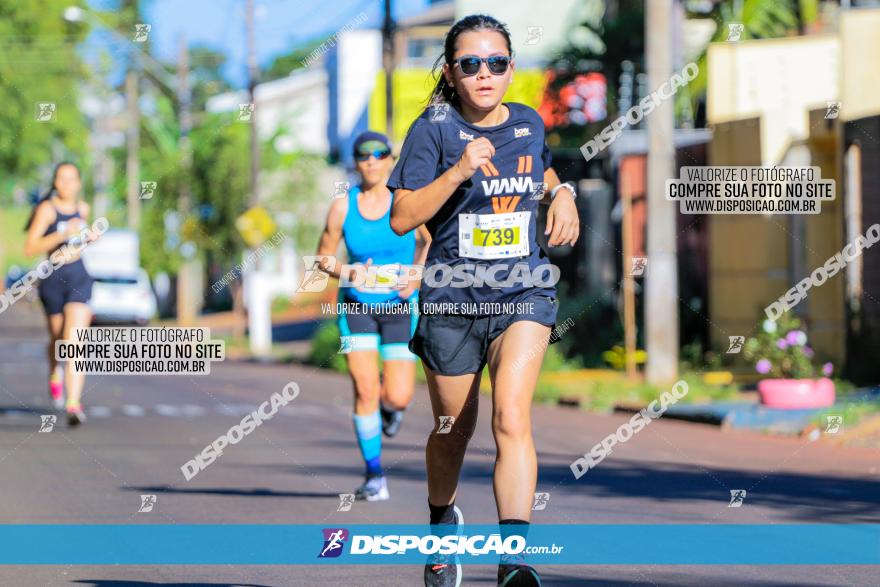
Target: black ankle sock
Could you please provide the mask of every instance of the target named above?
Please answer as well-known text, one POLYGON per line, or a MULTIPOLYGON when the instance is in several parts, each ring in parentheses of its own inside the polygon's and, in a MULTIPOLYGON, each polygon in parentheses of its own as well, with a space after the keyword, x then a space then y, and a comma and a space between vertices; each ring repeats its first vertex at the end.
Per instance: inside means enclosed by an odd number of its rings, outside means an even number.
POLYGON ((430 503, 430 500, 428 503, 430 511, 430 525, 443 524, 454 524, 456 523, 454 511, 454 502, 448 505, 436 506, 430 503))
POLYGON ((502 540, 506 540, 509 536, 520 536, 525 539, 527 537, 529 526, 529 521, 518 519, 505 519, 499 521, 500 529, 502 540))

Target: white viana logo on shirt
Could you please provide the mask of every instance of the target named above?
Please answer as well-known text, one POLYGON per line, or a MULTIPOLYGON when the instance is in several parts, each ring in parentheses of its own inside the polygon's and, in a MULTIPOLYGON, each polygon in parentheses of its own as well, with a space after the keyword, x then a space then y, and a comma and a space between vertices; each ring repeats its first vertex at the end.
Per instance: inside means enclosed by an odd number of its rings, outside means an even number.
POLYGON ((485 196, 489 196, 505 194, 519 194, 532 193, 535 189, 535 185, 531 177, 526 176, 516 177, 495 178, 488 181, 481 181, 485 196))
POLYGON ((462 140, 466 140, 470 141, 474 140, 474 135, 466 133, 463 130, 459 129, 459 138, 462 140))
POLYGON ((517 138, 523 137, 531 135, 529 127, 524 127, 522 128, 514 128, 514 137, 517 138))

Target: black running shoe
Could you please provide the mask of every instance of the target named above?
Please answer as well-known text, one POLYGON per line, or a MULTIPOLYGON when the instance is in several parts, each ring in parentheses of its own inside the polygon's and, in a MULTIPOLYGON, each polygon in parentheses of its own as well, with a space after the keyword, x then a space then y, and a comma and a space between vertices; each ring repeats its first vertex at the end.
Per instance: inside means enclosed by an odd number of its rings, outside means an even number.
MULTIPOLYGON (((460 587, 462 579, 462 568, 458 556, 450 555, 433 554, 429 556, 427 563, 424 570, 424 581, 425 587, 460 587)), ((454 510, 457 527, 456 533, 461 537, 463 530, 463 516, 460 509, 454 505, 454 510)))
POLYGON ((462 577, 461 570, 461 565, 455 557, 451 555, 444 555, 436 554, 430 556, 428 562, 425 566, 424 575, 424 581, 425 587, 460 587, 462 577))
POLYGON ((531 567, 525 564, 524 558, 520 555, 504 555, 498 569, 498 581, 497 585, 500 587, 540 587, 542 583, 538 573, 531 567))
POLYGON ((74 427, 80 425, 86 421, 86 417, 84 412, 80 406, 75 408, 67 408, 68 424, 70 427, 74 427))
POLYGON ((380 410, 382 422, 382 430, 385 435, 390 438, 397 434, 400 428, 404 414, 402 410, 393 410, 387 409, 380 401, 380 410))

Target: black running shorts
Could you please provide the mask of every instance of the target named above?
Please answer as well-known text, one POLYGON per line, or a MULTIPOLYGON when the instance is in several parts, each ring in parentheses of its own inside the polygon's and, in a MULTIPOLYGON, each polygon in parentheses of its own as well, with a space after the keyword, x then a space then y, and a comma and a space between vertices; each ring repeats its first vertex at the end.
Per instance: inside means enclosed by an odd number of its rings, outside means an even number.
POLYGON ((64 306, 69 303, 88 303, 92 294, 93 279, 88 273, 82 260, 77 260, 60 266, 56 269, 46 278, 41 281, 38 288, 40 298, 48 315, 59 314, 63 313, 64 306))
POLYGON ((532 321, 553 328, 555 324, 558 308, 557 298, 543 294, 535 294, 525 298, 516 305, 527 306, 516 312, 505 314, 475 315, 435 314, 421 313, 409 349, 423 360, 424 364, 437 374, 450 376, 481 372, 486 364, 489 345, 513 323, 519 321, 532 321))

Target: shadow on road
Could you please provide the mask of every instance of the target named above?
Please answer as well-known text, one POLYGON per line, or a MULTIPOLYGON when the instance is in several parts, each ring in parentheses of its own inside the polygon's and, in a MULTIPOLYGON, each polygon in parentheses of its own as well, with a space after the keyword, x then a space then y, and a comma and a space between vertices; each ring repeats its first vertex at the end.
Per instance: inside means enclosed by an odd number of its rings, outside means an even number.
POLYGON ((267 585, 257 584, 235 583, 227 583, 223 582, 215 583, 193 582, 183 582, 175 581, 171 583, 158 582, 136 581, 105 580, 97 579, 85 579, 83 580, 77 580, 72 582, 95 587, 142 587, 155 586, 184 585, 188 587, 273 587, 267 585))
POLYGON ((19 405, 17 406, 0 406, 0 417, 5 416, 11 413, 14 414, 22 413, 31 414, 37 414, 56 413, 50 406, 39 407, 19 405))
MULTIPOLYGON (((601 578, 590 578, 586 576, 573 577, 571 573, 560 573, 551 571, 552 567, 544 565, 540 568, 542 583, 556 587, 620 587, 636 585, 650 585, 654 587, 691 587, 702 584, 698 577, 684 575, 679 579, 658 578, 658 568, 652 564, 641 580, 628 575, 631 579, 614 580, 607 577, 608 571, 606 567, 601 574, 601 578)), ((799 584, 795 581, 767 580, 739 577, 736 582, 737 587, 791 587, 799 584)), ((481 585, 497 585, 497 581, 492 578, 488 577, 483 579, 477 578, 468 581, 468 584, 481 585)), ((811 583, 809 587, 836 587, 835 583, 811 583)), ((584 568, 583 575, 590 575, 590 568, 584 568)), ((631 565, 626 566, 631 570, 639 567, 631 565)))
POLYGON ((167 486, 119 487, 123 490, 137 492, 147 492, 171 494, 193 494, 261 497, 289 497, 312 498, 324 498, 331 497, 335 499, 339 498, 339 493, 320 492, 277 491, 265 488, 254 488, 250 489, 238 488, 180 488, 167 486))
POLYGON ((727 503, 732 489, 746 489, 748 505, 770 508, 790 521, 820 523, 880 523, 880 481, 856 477, 844 477, 788 472, 744 470, 642 460, 628 460, 624 462, 607 462, 588 472, 577 481, 568 467, 545 466, 540 468, 538 487, 554 487, 557 492, 576 492, 598 498, 646 498, 658 503, 698 500, 727 503))
MULTIPOLYGON (((618 500, 622 498, 643 499, 659 504, 679 502, 702 501, 727 504, 732 489, 747 489, 747 505, 769 508, 789 522, 834 523, 880 523, 880 482, 866 478, 815 475, 803 473, 745 470, 643 460, 613 461, 609 459, 576 481, 567 463, 543 460, 539 457, 538 491, 545 490, 581 497, 599 498, 606 497, 618 500)), ((462 483, 478 480, 483 484, 492 478, 494 463, 470 463, 466 461, 461 474, 462 483)), ((360 476, 363 468, 335 463, 331 465, 310 465, 309 470, 321 477, 360 476)), ((390 478, 425 482, 424 465, 408 466, 399 464, 388 468, 390 478)), ((298 470, 292 465, 256 464, 251 466, 282 474, 288 471, 293 475, 298 470)))

